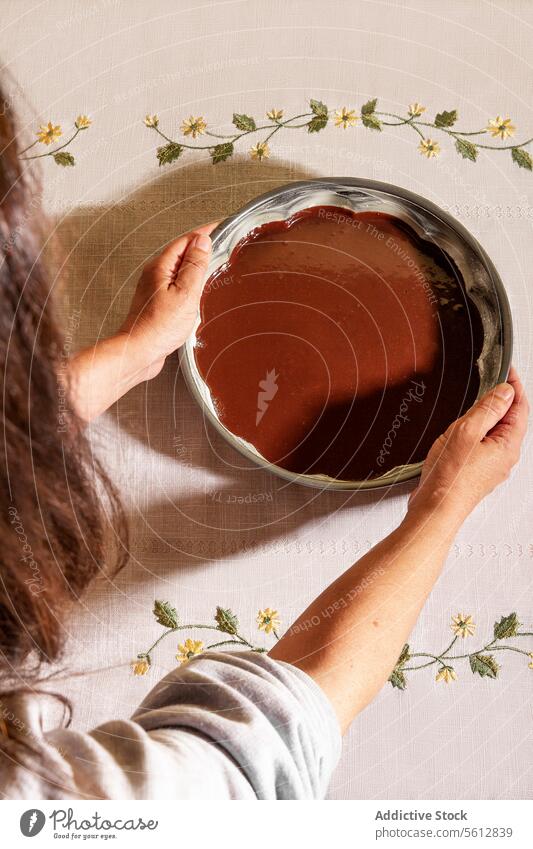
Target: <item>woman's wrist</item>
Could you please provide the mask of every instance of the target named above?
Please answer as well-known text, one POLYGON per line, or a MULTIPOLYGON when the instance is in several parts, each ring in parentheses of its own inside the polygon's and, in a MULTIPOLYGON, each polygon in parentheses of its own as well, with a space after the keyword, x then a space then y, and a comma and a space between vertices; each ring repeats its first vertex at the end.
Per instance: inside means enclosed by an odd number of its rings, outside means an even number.
POLYGON ((134 335, 122 331, 118 332, 77 353, 70 360, 68 372, 68 381, 72 404, 80 417, 86 421, 90 421, 102 413, 127 392, 138 384, 155 376, 161 369, 164 363, 164 356, 157 361, 147 356, 147 350, 134 335))
POLYGON ((140 334, 136 334, 130 331, 120 329, 109 339, 122 353, 123 359, 123 375, 128 375, 131 382, 131 387, 157 376, 163 367, 166 357, 153 350, 146 340, 142 338, 140 334))
POLYGON ((452 498, 448 492, 436 490, 429 495, 420 493, 409 506, 402 524, 415 529, 436 529, 443 535, 453 538, 470 513, 470 509, 459 499, 452 498))

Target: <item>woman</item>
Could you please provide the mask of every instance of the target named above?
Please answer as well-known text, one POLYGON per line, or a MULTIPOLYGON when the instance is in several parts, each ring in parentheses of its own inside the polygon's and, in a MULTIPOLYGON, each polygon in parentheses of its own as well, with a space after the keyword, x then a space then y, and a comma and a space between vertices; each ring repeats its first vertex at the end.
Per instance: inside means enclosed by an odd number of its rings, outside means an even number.
POLYGON ((434 444, 401 525, 322 593, 267 655, 211 652, 172 672, 150 692, 131 720, 113 719, 88 734, 61 727, 44 730, 43 713, 50 696, 38 690, 43 666, 60 658, 70 608, 97 572, 122 567, 128 551, 119 499, 101 469, 96 468, 83 432, 85 425, 138 382, 152 378, 191 332, 210 252, 210 226, 178 238, 144 268, 127 320, 116 334, 74 357, 63 369, 61 334, 53 316, 52 295, 35 226, 34 188, 18 155, 16 127, 6 99, 0 125, 1 318, 0 331, 3 382, 2 553, 0 596, 0 792, 8 798, 322 798, 340 751, 341 733, 384 684, 442 567, 457 528, 487 493, 506 478, 517 459, 526 427, 527 403, 517 374, 488 394, 434 444), (111 508, 118 544, 113 563, 104 544, 106 515, 111 508), (108 504, 97 498, 96 489, 103 491, 108 504))

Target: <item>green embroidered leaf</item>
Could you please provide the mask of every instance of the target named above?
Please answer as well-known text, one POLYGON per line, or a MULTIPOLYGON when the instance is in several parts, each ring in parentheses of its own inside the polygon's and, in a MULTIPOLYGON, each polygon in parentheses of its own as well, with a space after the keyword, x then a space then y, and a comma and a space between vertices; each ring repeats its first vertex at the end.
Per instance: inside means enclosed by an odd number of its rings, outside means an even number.
POLYGON ((410 658, 410 650, 409 644, 406 643, 403 647, 402 651, 397 661, 397 666, 405 664, 410 658))
POLYGON ((370 115, 375 111, 377 103, 377 98, 375 98, 370 100, 361 107, 361 111, 362 115, 370 115))
POLYGON ((492 655, 473 654, 469 658, 470 666, 473 674, 478 674, 482 677, 488 677, 494 679, 497 677, 499 668, 500 668, 495 659, 492 655))
POLYGON ((396 667, 391 674, 388 680, 394 688, 397 688, 403 690, 407 687, 407 681, 404 673, 400 668, 396 667))
POLYGON ((500 621, 494 624, 494 638, 499 640, 515 636, 520 625, 517 618, 517 614, 514 612, 506 616, 502 617, 500 621))
POLYGON ((455 143, 455 147, 457 151, 463 158, 468 159, 475 162, 477 158, 478 151, 476 146, 470 142, 460 138, 458 138, 455 143))
POLYGON ((323 102, 311 99, 310 102, 310 108, 314 115, 321 117, 326 117, 327 119, 328 113, 328 108, 323 102))
POLYGON ((361 118, 364 126, 370 129, 381 131, 382 128, 381 121, 372 113, 368 114, 362 114, 361 118))
POLYGON ((457 110, 450 111, 444 111, 436 115, 434 122, 436 127, 449 127, 453 126, 457 119, 458 115, 457 110))
POLYGON ((216 145, 211 151, 211 154, 213 165, 226 160, 233 155, 234 149, 234 145, 230 142, 220 144, 216 145))
POLYGON ((239 130, 246 131, 254 131, 256 128, 256 124, 254 119, 250 116, 243 114, 234 113, 232 118, 233 123, 239 130))
POLYGON ((183 146, 175 142, 171 142, 157 149, 157 157, 160 166, 171 163, 172 162, 179 158, 183 150, 183 146))
POLYGON ((155 599, 153 613, 158 623, 166 628, 174 628, 178 626, 179 620, 176 609, 168 602, 163 602, 155 599))
POLYGON ((520 167, 529 170, 533 170, 533 160, 531 156, 527 151, 522 148, 513 148, 511 152, 513 161, 520 167))
POLYGON ((316 115, 310 120, 307 126, 308 128, 308 133, 318 132, 325 128, 328 122, 328 114, 322 116, 316 115))
POLYGON ((217 621, 218 630, 231 635, 237 634, 238 630, 238 619, 232 611, 228 609, 224 609, 217 605, 215 619, 216 623, 217 621))
POLYGON ((62 151, 53 155, 55 163, 61 166, 66 167, 75 165, 75 160, 74 156, 70 153, 66 151, 62 151))

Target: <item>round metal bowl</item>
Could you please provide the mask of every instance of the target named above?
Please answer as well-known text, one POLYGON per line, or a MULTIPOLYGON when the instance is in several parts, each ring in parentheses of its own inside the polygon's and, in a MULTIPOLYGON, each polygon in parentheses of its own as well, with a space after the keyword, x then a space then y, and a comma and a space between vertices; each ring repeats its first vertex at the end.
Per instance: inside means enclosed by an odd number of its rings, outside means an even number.
MULTIPOLYGON (((390 184, 356 178, 325 178, 291 183, 259 196, 220 224, 212 234, 213 253, 206 279, 227 263, 234 248, 251 230, 268 222, 288 219, 295 213, 308 207, 327 205, 347 208, 357 212, 368 211, 386 212, 404 220, 423 238, 436 244, 451 257, 461 272, 467 293, 480 314, 484 330, 484 345, 477 364, 480 378, 479 396, 507 378, 512 355, 512 320, 508 300, 500 277, 490 259, 475 238, 454 218, 429 201, 415 194, 390 184)), ((242 454, 250 460, 287 480, 308 486, 344 490, 373 489, 403 482, 417 477, 421 472, 422 462, 399 466, 378 477, 362 481, 336 479, 323 475, 297 474, 269 462, 252 445, 228 430, 218 418, 210 393, 197 368, 194 353, 196 332, 201 320, 199 314, 194 330, 182 349, 181 364, 186 381, 192 394, 213 426, 242 454)))

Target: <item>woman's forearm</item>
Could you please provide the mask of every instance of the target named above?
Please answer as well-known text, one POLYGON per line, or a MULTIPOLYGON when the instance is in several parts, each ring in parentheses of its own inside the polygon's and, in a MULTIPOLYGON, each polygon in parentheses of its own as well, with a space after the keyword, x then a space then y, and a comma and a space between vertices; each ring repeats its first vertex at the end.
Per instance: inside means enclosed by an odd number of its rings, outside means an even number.
POLYGON ((343 731, 356 714, 369 703, 386 681, 415 623, 421 609, 441 571, 451 543, 462 520, 447 509, 436 504, 424 509, 410 511, 400 526, 328 587, 304 612, 270 652, 273 658, 288 662, 300 668, 316 680, 333 704, 343 731))
POLYGON ((78 415, 85 421, 89 422, 107 409, 128 391, 139 383, 152 377, 162 367, 162 360, 150 364, 134 338, 127 334, 120 332, 74 355, 69 362, 66 376, 72 405, 78 415))

